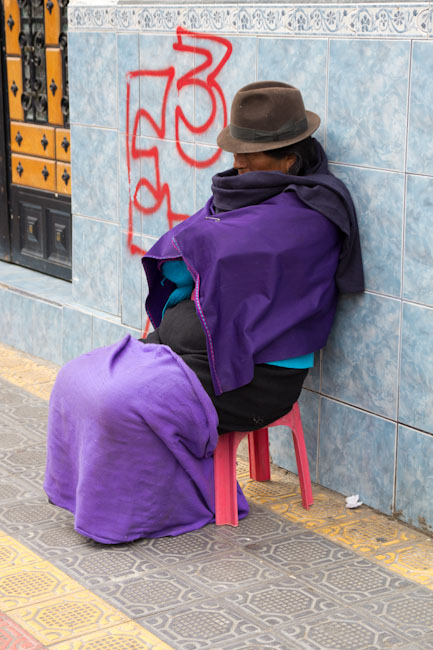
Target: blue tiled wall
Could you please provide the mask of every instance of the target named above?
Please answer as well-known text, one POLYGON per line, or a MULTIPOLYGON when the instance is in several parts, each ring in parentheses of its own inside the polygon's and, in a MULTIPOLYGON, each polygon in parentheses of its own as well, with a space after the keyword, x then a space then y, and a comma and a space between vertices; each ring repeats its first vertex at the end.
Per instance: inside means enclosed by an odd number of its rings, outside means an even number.
MULTIPOLYGON (((168 183, 172 212, 191 214, 209 197, 212 174, 231 165, 231 156, 224 153, 212 167, 192 166, 183 158, 205 161, 216 153, 215 138, 224 117, 221 97, 213 85, 217 114, 215 122, 204 129, 212 110, 212 96, 205 86, 209 70, 199 69, 207 60, 203 49, 208 49, 216 66, 226 51, 224 44, 208 37, 230 40, 232 54, 216 78, 229 106, 236 89, 257 79, 271 78, 295 84, 302 90, 306 107, 320 114, 322 121, 317 136, 327 151, 333 172, 349 186, 358 212, 367 290, 363 295, 342 297, 328 346, 317 355, 300 400, 312 476, 322 484, 345 494, 359 493, 362 501, 386 513, 398 512, 404 520, 433 530, 429 458, 433 443, 433 145, 433 22, 418 18, 430 4, 375 7, 335 4, 274 5, 263 3, 213 6, 212 14, 197 6, 152 6, 89 8, 84 1, 70 9, 69 59, 73 186, 73 281, 69 296, 54 288, 54 305, 39 297, 0 288, 0 323, 5 342, 59 362, 132 332, 136 337, 147 324, 143 303, 148 290, 139 257, 130 253, 127 241, 146 251, 168 226, 167 195, 152 215, 145 212, 157 199, 144 185, 135 192, 143 176, 156 188, 158 180, 154 151, 158 150, 160 187, 168 183), (205 34, 197 40, 183 36, 183 44, 199 46, 197 51, 179 49, 178 25, 205 34), (51 333, 46 339, 22 334, 21 322, 39 323, 51 333), (195 131, 180 123, 178 148, 176 144, 175 114, 180 109, 195 131), (134 118, 139 108, 144 110, 137 124, 136 157, 132 155, 134 118), (171 73, 165 120, 160 108, 171 73), (146 76, 127 75, 136 70, 147 70, 146 76), (137 206, 130 209, 130 199, 136 193, 137 206), (195 76, 184 77, 195 67, 195 76)), ((275 463, 296 471, 291 435, 281 427, 271 433, 271 452, 275 463)), ((21 277, 20 289, 32 293, 32 283, 21 277)), ((47 296, 47 287, 38 279, 39 290, 47 296)))

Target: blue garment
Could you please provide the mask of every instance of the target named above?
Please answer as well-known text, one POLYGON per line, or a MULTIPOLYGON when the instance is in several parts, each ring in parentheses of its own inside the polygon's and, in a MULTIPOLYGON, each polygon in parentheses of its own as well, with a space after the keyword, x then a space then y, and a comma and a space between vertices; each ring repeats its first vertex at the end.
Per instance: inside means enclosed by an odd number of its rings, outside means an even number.
MULTIPOLYGON (((166 309, 174 306, 183 300, 189 299, 194 287, 194 281, 192 276, 188 270, 183 259, 179 259, 166 261, 162 265, 161 270, 163 277, 163 282, 167 279, 175 284, 176 288, 170 295, 164 307, 162 314, 164 316, 166 309)), ((312 352, 301 356, 279 361, 269 362, 267 364, 281 367, 299 369, 304 369, 314 367, 314 352, 312 352)))
POLYGON ((163 309, 162 316, 164 316, 166 309, 174 306, 180 302, 190 297, 194 287, 194 281, 183 260, 181 258, 164 262, 161 269, 163 277, 162 284, 167 279, 174 283, 176 285, 176 289, 171 293, 163 309))

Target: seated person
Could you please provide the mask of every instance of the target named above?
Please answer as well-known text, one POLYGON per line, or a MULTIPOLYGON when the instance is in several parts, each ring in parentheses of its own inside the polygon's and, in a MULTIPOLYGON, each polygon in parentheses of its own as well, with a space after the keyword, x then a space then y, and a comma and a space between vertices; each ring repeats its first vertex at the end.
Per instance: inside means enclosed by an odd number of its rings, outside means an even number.
MULTIPOLYGON (((333 322, 339 293, 361 292, 364 288, 361 254, 355 210, 346 186, 329 172, 326 155, 312 135, 321 122, 315 113, 305 110, 300 90, 282 82, 264 81, 240 88, 233 101, 230 124, 218 135, 218 146, 234 155, 234 167, 213 177, 211 198, 201 210, 162 236, 142 259, 150 290, 145 306, 155 329, 145 340, 135 341, 128 336, 120 343, 100 349, 71 362, 59 374, 51 402, 46 489, 51 501, 76 513, 76 530, 99 541, 111 543, 147 536, 177 534, 213 521, 212 453, 220 433, 258 429, 287 414, 297 400, 315 353, 325 345, 333 322)), ((247 504, 240 499, 241 516, 246 514, 247 504)))

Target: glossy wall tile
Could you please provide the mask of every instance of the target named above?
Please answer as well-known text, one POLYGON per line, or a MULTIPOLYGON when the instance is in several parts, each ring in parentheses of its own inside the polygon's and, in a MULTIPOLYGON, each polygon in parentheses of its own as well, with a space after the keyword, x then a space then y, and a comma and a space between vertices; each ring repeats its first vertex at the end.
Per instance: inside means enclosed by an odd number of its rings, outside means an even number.
POLYGON ((32 330, 33 346, 33 354, 58 364, 62 364, 62 307, 53 305, 39 300, 33 300, 33 310, 32 317, 33 326, 32 330))
POLYGON ((433 175, 433 144, 431 136, 433 128, 433 114, 431 108, 433 104, 433 42, 414 42, 413 45, 409 115, 407 172, 433 175))
POLYGON ((326 398, 321 398, 319 468, 319 483, 345 495, 359 494, 360 500, 383 512, 391 513, 392 509, 395 455, 396 427, 395 423, 326 398))
POLYGON ((345 162, 372 167, 404 171, 410 41, 402 41, 342 39, 330 41, 327 135, 327 149, 330 159, 337 162, 345 162))
POLYGON ((71 126, 71 147, 72 163, 74 167, 74 183, 72 191, 72 213, 92 218, 100 219, 117 223, 119 221, 118 212, 118 136, 115 130, 77 126, 71 126))
POLYGON ((396 499, 396 508, 403 520, 416 526, 420 526, 430 533, 433 529, 433 502, 431 497, 433 488, 433 479, 431 469, 431 460, 433 452, 433 436, 404 426, 399 426, 398 431, 397 464, 396 499))
POLYGON ((0 316, 0 334, 2 342, 22 350, 33 355, 33 339, 32 335, 33 327, 33 299, 15 292, 0 287, 0 299, 1 303, 0 316))
POLYGON ((71 99, 70 118, 72 124, 77 124, 116 128, 118 123, 117 112, 117 85, 116 64, 117 58, 116 35, 111 33, 93 31, 95 32, 69 32, 68 37, 68 60, 69 90, 71 99))
POLYGON ((403 219, 405 179, 403 174, 385 172, 346 165, 332 165, 330 170, 345 183, 351 193, 357 213, 360 234, 366 289, 400 298, 401 288, 403 219))
POLYGON ((408 175, 407 183, 406 223, 404 261, 404 297, 409 300, 433 306, 433 221, 432 217, 433 211, 433 178, 408 175))
POLYGON ((399 412, 398 417, 399 421, 410 426, 421 429, 433 434, 433 366, 432 362, 433 356, 433 309, 411 304, 403 304, 402 340, 401 363, 399 391, 399 412))
POLYGON ((323 144, 324 140, 326 117, 326 98, 328 51, 328 39, 310 39, 304 38, 294 39, 272 38, 258 38, 258 80, 272 79, 293 85, 301 90, 306 109, 317 113, 321 118, 321 125, 315 135, 323 144))
MULTIPOLYGON (((255 38, 240 38, 232 37, 228 39, 224 37, 218 40, 197 39, 197 47, 207 50, 210 57, 208 73, 224 62, 224 57, 228 57, 217 77, 217 82, 221 89, 225 104, 225 109, 220 93, 210 85, 204 88, 200 85, 195 86, 195 125, 202 127, 209 126, 195 136, 196 142, 215 145, 217 136, 224 125, 224 115, 230 115, 231 103, 235 94, 239 88, 256 81, 257 42, 255 38)), ((203 56, 196 53, 196 64, 202 62, 203 56)))
POLYGON ((144 272, 141 261, 141 256, 136 254, 131 254, 127 245, 127 233, 122 232, 122 272, 121 295, 121 319, 123 324, 140 329, 142 321, 142 287, 144 272))
POLYGON ((194 142, 193 133, 188 129, 182 127, 182 122, 175 117, 181 109, 187 121, 192 123, 194 119, 194 87, 192 83, 182 84, 182 78, 194 69, 194 53, 188 50, 194 45, 194 39, 184 37, 186 48, 180 50, 175 47, 178 42, 176 35, 140 34, 139 47, 139 61, 141 73, 138 81, 140 89, 140 105, 133 108, 131 112, 131 122, 139 109, 139 124, 142 136, 159 137, 175 140, 177 123, 179 128, 179 139, 185 142, 194 142))
POLYGON ((62 344, 62 362, 63 364, 85 353, 90 352, 93 348, 93 337, 92 333, 93 325, 93 319, 91 315, 75 309, 63 307, 62 344))
POLYGON ((400 314, 400 301, 372 294, 366 293, 359 295, 342 297, 339 302, 336 319, 327 345, 323 352, 322 363, 322 390, 324 394, 384 416, 396 419, 397 411, 397 402, 400 314))
MULTIPOLYGON (((139 62, 139 38, 138 34, 117 34, 117 50, 118 62, 117 66, 118 84, 118 129, 119 133, 126 133, 127 127, 127 113, 131 116, 140 104, 140 90, 139 81, 136 76, 131 77, 130 75, 135 73, 140 69, 139 62)), ((131 134, 133 131, 133 124, 130 123, 131 134)), ((140 129, 138 128, 137 134, 140 135, 140 129)))
POLYGON ((119 300, 120 264, 120 226, 111 223, 75 216, 73 222, 73 246, 74 254, 73 277, 73 298, 79 304, 84 305, 117 315, 120 309, 119 300))

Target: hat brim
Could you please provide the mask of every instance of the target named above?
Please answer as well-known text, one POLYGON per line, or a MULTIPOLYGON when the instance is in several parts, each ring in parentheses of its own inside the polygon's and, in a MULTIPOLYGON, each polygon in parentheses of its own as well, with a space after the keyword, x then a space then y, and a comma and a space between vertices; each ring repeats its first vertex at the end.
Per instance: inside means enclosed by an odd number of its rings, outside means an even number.
POLYGON ((231 153, 252 153, 271 150, 291 145, 304 140, 317 130, 320 124, 320 117, 316 114, 310 111, 305 111, 307 120, 307 128, 304 132, 293 138, 270 142, 258 142, 246 141, 233 137, 230 133, 230 127, 228 126, 221 130, 217 138, 217 143, 220 148, 231 153))

